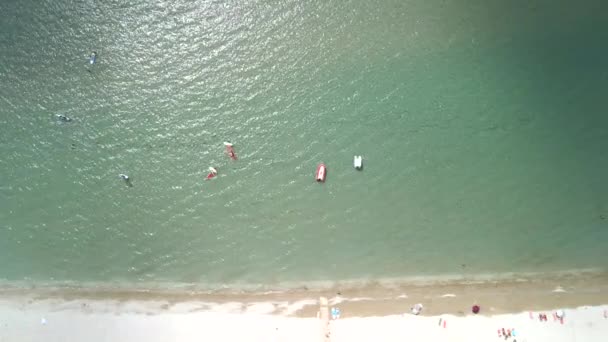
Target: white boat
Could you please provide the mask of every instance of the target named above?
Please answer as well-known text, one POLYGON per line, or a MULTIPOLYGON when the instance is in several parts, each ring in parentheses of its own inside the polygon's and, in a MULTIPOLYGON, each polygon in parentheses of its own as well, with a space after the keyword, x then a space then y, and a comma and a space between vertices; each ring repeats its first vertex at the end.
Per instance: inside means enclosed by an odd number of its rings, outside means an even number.
POLYGON ((325 182, 326 175, 327 173, 325 164, 322 163, 318 165, 315 175, 315 180, 318 182, 325 182))
POLYGON ((362 160, 362 156, 354 156, 354 160, 353 165, 354 163, 354 168, 358 170, 362 170, 363 169, 362 160))

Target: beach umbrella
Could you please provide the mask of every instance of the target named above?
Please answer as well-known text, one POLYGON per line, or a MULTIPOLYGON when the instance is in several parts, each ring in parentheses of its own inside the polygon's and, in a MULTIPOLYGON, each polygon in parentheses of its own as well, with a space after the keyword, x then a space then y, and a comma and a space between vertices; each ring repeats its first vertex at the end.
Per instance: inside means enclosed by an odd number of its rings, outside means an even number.
POLYGON ((478 305, 473 305, 472 307, 472 311, 474 314, 478 314, 480 310, 480 306, 478 305))

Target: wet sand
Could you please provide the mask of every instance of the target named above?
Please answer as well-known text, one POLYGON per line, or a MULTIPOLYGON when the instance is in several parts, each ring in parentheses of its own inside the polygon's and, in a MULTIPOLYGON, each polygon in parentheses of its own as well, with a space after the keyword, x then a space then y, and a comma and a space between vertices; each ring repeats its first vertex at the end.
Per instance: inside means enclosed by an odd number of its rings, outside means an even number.
POLYGON ((579 275, 548 278, 520 278, 498 281, 478 281, 468 280, 427 283, 390 284, 372 283, 361 286, 338 286, 317 290, 303 288, 281 292, 251 293, 228 290, 209 292, 181 289, 165 290, 115 289, 96 287, 65 288, 4 286, 0 291, 0 341, 170 341, 308 341, 401 341, 411 339, 418 341, 488 341, 497 337, 497 331, 515 329, 516 336, 499 338, 512 341, 604 341, 608 330, 608 281, 603 274, 589 274, 584 277, 579 275), (339 319, 331 320, 327 311, 338 306, 343 313, 339 319), (425 307, 418 317, 408 311, 415 303, 422 303, 425 307), (563 323, 553 317, 556 310, 564 310, 565 316, 563 323), (473 304, 481 305, 481 314, 473 315, 469 310, 473 304), (547 314, 548 322, 538 321, 539 312, 547 314))
POLYGON ((67 288, 33 287, 5 287, 0 290, 0 299, 25 307, 39 303, 62 303, 71 307, 81 305, 100 310, 121 311, 127 308, 148 313, 181 312, 186 308, 188 312, 221 311, 236 313, 256 312, 266 314, 301 317, 316 317, 318 310, 318 298, 327 297, 331 306, 340 306, 344 317, 384 316, 405 313, 414 303, 422 303, 424 307, 423 315, 438 315, 442 314, 463 315, 468 314, 473 303, 480 305, 484 314, 500 314, 565 307, 608 304, 608 277, 603 273, 565 274, 544 278, 530 277, 496 281, 463 279, 443 282, 394 284, 370 283, 359 286, 343 284, 319 290, 302 288, 285 291, 271 291, 263 293, 236 291, 226 289, 211 292, 188 289, 155 290, 93 287, 67 288), (139 303, 129 307, 128 303, 139 303))

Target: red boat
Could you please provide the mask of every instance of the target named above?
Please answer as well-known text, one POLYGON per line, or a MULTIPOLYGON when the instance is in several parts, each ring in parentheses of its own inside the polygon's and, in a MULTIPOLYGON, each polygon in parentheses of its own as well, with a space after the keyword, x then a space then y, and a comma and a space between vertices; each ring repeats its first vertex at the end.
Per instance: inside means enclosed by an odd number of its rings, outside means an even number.
POLYGON ((315 178, 317 182, 324 182, 326 178, 327 170, 326 165, 322 163, 320 164, 319 164, 316 171, 315 178))

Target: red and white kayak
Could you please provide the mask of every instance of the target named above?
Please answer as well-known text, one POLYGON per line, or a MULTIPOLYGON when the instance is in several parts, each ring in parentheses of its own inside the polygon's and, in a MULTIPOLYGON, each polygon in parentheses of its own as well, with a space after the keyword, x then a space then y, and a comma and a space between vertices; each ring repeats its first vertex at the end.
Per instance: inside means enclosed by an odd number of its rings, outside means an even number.
POLYGON ((237 160, 237 158, 236 154, 234 150, 233 144, 232 144, 228 142, 224 142, 224 144, 226 147, 226 152, 232 160, 237 160))
POLYGON ((216 168, 211 167, 210 166, 208 175, 206 176, 206 180, 209 180, 217 176, 218 172, 216 168))
POLYGON ((326 165, 322 163, 320 164, 319 164, 316 171, 315 178, 317 182, 324 182, 326 178, 327 170, 326 165))

